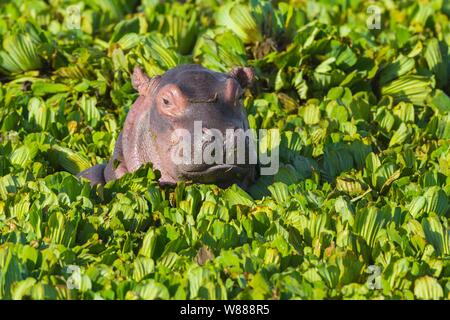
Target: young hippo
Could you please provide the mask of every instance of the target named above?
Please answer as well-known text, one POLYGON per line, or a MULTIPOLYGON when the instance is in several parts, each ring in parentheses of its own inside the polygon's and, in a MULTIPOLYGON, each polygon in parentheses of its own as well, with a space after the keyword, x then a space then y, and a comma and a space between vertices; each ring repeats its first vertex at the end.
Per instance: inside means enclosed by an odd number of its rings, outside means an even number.
MULTIPOLYGON (((195 126, 201 121, 201 132, 215 130, 225 137, 227 129, 238 129, 247 130, 249 126, 246 114, 241 100, 243 89, 250 84, 254 76, 253 70, 246 67, 233 68, 229 73, 214 72, 199 65, 190 64, 176 67, 159 76, 150 78, 139 67, 135 68, 132 77, 132 85, 138 91, 139 95, 128 114, 122 131, 118 137, 113 155, 107 165, 101 164, 92 167, 80 173, 79 176, 89 179, 92 185, 101 184, 120 177, 126 173, 135 171, 143 164, 150 162, 161 172, 160 184, 174 184, 180 180, 202 183, 213 183, 223 187, 236 183, 244 187, 253 181, 255 174, 255 164, 251 164, 248 157, 251 146, 246 140, 246 162, 242 164, 228 164, 225 158, 226 152, 223 152, 224 158, 222 163, 213 163, 192 157, 192 161, 174 161, 173 155, 178 152, 180 137, 174 136, 174 131, 178 129, 194 137, 195 126)), ((193 154, 195 148, 202 150, 212 143, 210 139, 191 139, 190 146, 193 154)), ((225 149, 226 142, 222 145, 225 149)))

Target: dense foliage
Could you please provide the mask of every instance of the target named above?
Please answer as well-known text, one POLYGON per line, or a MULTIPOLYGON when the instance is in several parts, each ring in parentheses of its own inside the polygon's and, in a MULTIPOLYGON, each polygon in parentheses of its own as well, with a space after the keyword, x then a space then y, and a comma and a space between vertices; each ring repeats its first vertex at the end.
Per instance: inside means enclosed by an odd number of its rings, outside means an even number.
POLYGON ((170 299, 298 299, 348 298, 373 299, 448 299, 450 295, 450 97, 449 28, 450 2, 446 0, 374 1, 381 12, 380 29, 367 28, 374 11, 367 11, 367 0, 303 0, 284 2, 199 0, 182 3, 155 0, 25 1, 0 1, 0 299, 170 299), (214 70, 225 71, 236 65, 253 65, 258 79, 246 94, 245 103, 252 128, 280 128, 281 140, 260 141, 260 148, 280 147, 281 168, 277 175, 261 177, 247 193, 236 186, 224 190, 212 185, 179 184, 175 189, 157 185, 158 173, 149 165, 103 187, 94 188, 74 176, 81 170, 108 159, 130 106, 137 96, 129 80, 134 65, 141 65, 149 75, 159 74, 177 65, 194 61, 214 70))

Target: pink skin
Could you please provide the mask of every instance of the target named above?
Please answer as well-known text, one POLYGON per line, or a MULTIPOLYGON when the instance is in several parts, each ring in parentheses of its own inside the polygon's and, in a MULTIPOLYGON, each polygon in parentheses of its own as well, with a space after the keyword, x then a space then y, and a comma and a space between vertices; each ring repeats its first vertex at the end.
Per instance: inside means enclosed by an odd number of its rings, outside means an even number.
MULTIPOLYGON (((122 177, 125 173, 136 171, 143 163, 153 162, 153 167, 161 171, 160 184, 175 184, 179 178, 179 174, 171 160, 169 155, 172 145, 170 138, 170 130, 162 130, 165 132, 154 132, 159 130, 150 125, 150 113, 158 120, 154 125, 158 127, 159 117, 164 117, 165 121, 172 119, 173 129, 181 125, 177 122, 185 115, 189 103, 193 103, 178 85, 169 81, 161 84, 163 78, 159 75, 150 79, 138 66, 133 71, 132 81, 133 87, 140 93, 128 114, 124 124, 123 130, 118 137, 113 154, 107 165, 98 164, 80 173, 79 176, 89 179, 92 185, 100 184, 122 177)), ((230 109, 242 110, 237 119, 230 110, 230 120, 226 117, 224 121, 235 121, 247 123, 245 112, 239 98, 243 88, 249 85, 253 78, 253 69, 243 67, 233 68, 227 75, 213 72, 198 66, 187 67, 188 71, 210 73, 214 78, 216 82, 212 84, 205 80, 194 85, 199 93, 219 97, 230 109), (221 92, 210 90, 221 90, 221 92)), ((177 79, 176 70, 170 74, 171 79, 177 79)), ((214 115, 209 120, 218 122, 214 115)), ((179 70, 183 71, 182 66, 179 70)))

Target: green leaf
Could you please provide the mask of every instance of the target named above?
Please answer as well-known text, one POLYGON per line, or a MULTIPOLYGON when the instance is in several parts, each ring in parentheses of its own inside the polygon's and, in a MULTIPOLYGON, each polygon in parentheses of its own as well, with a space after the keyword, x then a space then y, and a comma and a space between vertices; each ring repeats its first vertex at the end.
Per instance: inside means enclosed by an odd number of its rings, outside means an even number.
POLYGON ((223 195, 223 199, 230 205, 228 206, 239 205, 252 206, 253 204, 253 200, 250 195, 236 185, 231 186, 231 187, 224 191, 223 195))
POLYGON ((373 207, 369 207, 371 208, 358 210, 355 217, 355 221, 353 229, 355 233, 361 236, 366 242, 370 248, 373 248, 374 246, 380 231, 384 226, 387 222, 386 216, 381 211, 373 207))
POLYGON ((90 97, 86 95, 83 95, 80 102, 80 106, 85 116, 87 121, 91 126, 95 127, 97 123, 101 120, 101 115, 97 107, 96 108, 97 100, 95 97, 90 97))
POLYGON ((402 144, 407 138, 410 134, 410 131, 408 127, 405 123, 401 123, 399 127, 394 133, 389 143, 389 147, 402 144))
MULTIPOLYGON (((32 36, 28 33, 20 33, 7 35, 3 40, 3 50, 0 50, 0 69, 2 69, 8 73, 17 73, 30 70, 34 70, 42 68, 43 64, 38 52, 38 46, 39 42, 32 36)), ((26 32, 24 29, 22 32, 26 32)))
POLYGON ((431 92, 431 83, 427 77, 410 75, 408 76, 403 76, 397 79, 392 81, 381 88, 382 95, 388 96, 386 95, 392 96, 395 102, 399 102, 403 101, 412 103, 419 106, 424 106, 426 100, 428 96, 431 92))
POLYGON ((229 3, 225 5, 218 11, 216 19, 218 24, 228 28, 231 30, 240 38, 246 43, 258 42, 262 40, 262 35, 259 28, 258 23, 251 10, 249 6, 237 3, 229 3))
POLYGON ((276 201, 279 203, 285 204, 288 202, 289 196, 289 191, 287 185, 281 182, 277 182, 268 187, 268 188, 274 199, 276 201))
POLYGON ((435 93, 432 99, 431 103, 440 113, 444 114, 450 112, 450 97, 447 95, 442 91, 438 89, 435 93))
POLYGON ((90 162, 78 153, 72 151, 71 149, 56 145, 54 145, 49 151, 50 159, 55 165, 60 166, 69 172, 73 174, 77 174, 82 171, 90 167, 90 162))
POLYGON ((441 88, 446 86, 447 82, 448 82, 447 67, 448 58, 446 50, 441 53, 440 45, 438 40, 435 38, 431 38, 433 39, 428 40, 424 55, 425 58, 430 69, 436 76, 437 87, 441 88))
POLYGON ((47 94, 64 93, 70 91, 70 87, 64 84, 58 83, 51 83, 44 81, 37 81, 32 84, 32 90, 34 95, 37 96, 43 96, 47 94))
POLYGON ((443 298, 443 290, 442 288, 436 279, 428 276, 424 276, 415 280, 414 287, 414 294, 418 299, 429 300, 435 300, 443 298))
POLYGON ((437 217, 433 216, 423 219, 422 225, 427 241, 432 244, 436 251, 437 255, 446 255, 450 254, 449 230, 442 225, 437 217))
POLYGON ((399 55, 393 62, 389 63, 380 71, 379 78, 380 85, 382 86, 386 84, 395 79, 407 74, 414 69, 415 63, 414 59, 403 55, 399 55))

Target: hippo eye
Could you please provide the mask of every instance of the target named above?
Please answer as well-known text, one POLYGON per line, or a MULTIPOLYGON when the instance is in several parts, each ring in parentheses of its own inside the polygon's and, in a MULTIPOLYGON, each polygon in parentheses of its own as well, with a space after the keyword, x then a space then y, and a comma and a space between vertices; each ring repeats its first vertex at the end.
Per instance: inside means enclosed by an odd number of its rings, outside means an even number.
POLYGON ((170 103, 168 99, 164 98, 162 99, 164 104, 167 105, 171 104, 170 103))

